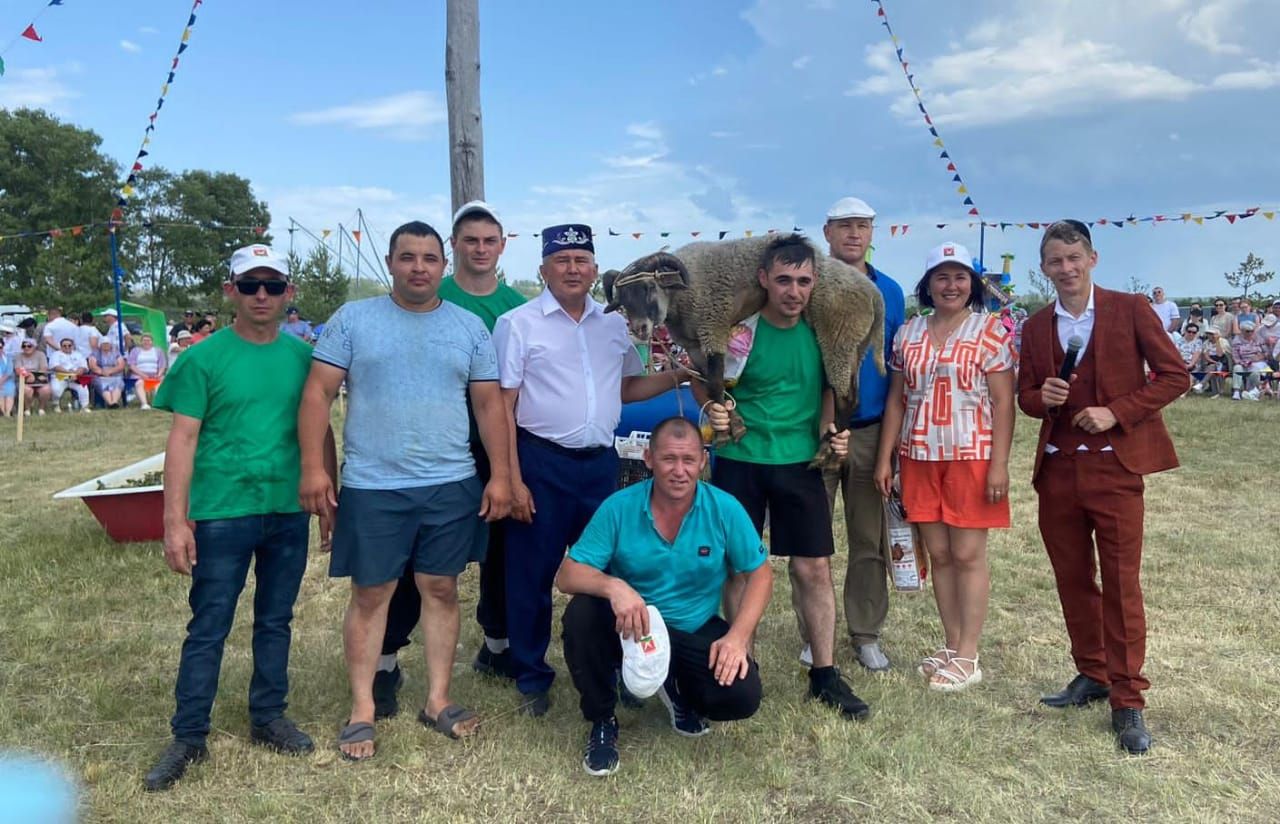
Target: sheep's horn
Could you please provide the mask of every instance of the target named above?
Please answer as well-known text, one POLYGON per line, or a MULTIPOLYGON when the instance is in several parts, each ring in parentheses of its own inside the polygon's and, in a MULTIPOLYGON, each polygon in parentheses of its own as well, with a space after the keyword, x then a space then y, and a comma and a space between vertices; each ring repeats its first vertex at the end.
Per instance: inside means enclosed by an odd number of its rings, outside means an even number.
POLYGON ((666 288, 688 288, 690 281, 688 270, 679 258, 669 252, 661 251, 637 260, 628 266, 622 274, 627 274, 642 271, 660 273, 665 276, 661 278, 660 285, 666 288))
POLYGON ((619 306, 615 299, 613 292, 613 285, 620 273, 614 269, 610 269, 603 274, 602 279, 602 285, 606 301, 605 313, 618 310, 619 306))

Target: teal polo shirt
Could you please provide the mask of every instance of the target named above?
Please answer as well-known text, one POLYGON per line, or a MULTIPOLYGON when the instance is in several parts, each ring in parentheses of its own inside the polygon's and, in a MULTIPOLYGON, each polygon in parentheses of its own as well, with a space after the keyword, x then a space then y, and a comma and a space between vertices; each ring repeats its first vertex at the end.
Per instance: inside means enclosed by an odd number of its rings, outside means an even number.
POLYGON ((650 500, 653 483, 652 478, 615 492, 601 504, 575 545, 568 551, 569 558, 627 582, 645 601, 658 609, 668 627, 692 634, 719 612, 722 586, 730 574, 752 572, 767 560, 768 552, 745 509, 731 494, 699 481, 691 508, 684 518, 674 541, 668 543, 655 526, 650 500))

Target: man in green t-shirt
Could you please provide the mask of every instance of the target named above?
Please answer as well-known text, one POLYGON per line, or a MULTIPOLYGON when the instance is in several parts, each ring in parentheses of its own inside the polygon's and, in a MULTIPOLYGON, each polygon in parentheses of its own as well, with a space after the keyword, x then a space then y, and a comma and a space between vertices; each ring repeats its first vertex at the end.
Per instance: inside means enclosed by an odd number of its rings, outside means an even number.
MULTIPOLYGON (((770 521, 770 554, 789 558, 794 604, 809 632, 813 658, 808 696, 840 711, 845 717, 866 718, 870 708, 852 692, 834 665, 836 609, 829 557, 834 553, 830 513, 821 470, 807 466, 818 448, 825 397, 831 391, 825 384, 821 354, 813 330, 803 316, 816 280, 814 247, 798 235, 779 236, 765 247, 757 276, 768 297, 756 320, 750 351, 733 390, 736 408, 748 428, 745 437, 718 450, 711 483, 732 493, 746 509, 758 531, 763 533, 767 513, 770 521)), ((715 430, 728 431, 728 414, 721 404, 711 404, 707 414, 715 430)), ((731 613, 740 603, 743 584, 740 576, 727 586, 726 605, 731 613)), ((705 403, 705 391, 695 382, 695 394, 705 403)), ((847 434, 840 434, 840 449, 846 445, 847 434)))
MULTIPOLYGON (((291 335, 280 335, 279 322, 284 305, 294 296, 286 261, 268 246, 257 244, 239 249, 230 258, 230 279, 222 290, 236 308, 235 324, 213 334, 178 360, 157 391, 154 407, 173 412, 164 468, 164 557, 171 570, 192 577, 189 599, 192 613, 182 651, 175 691, 176 709, 171 724, 174 739, 145 778, 146 790, 165 790, 182 777, 189 765, 207 758, 206 742, 224 645, 251 562, 255 568, 253 671, 248 697, 251 741, 288 755, 312 752, 312 740, 285 717, 292 611, 307 562, 309 515, 299 506, 300 455, 297 434, 297 410, 311 361, 311 347, 291 335)), ((335 473, 331 432, 328 466, 335 473)), ((321 522, 321 540, 327 540, 329 524, 321 522)))
MULTIPOLYGON (((441 281, 437 296, 478 316, 491 334, 498 317, 525 302, 523 295, 497 278, 498 263, 505 246, 505 237, 498 213, 484 201, 470 201, 458 209, 454 216, 450 243, 454 251, 454 274, 441 281)), ((505 534, 501 522, 489 523, 486 559, 481 563, 476 618, 485 637, 471 666, 480 673, 505 678, 512 678, 508 648, 505 589, 505 534)), ((398 710, 397 692, 403 681, 397 658, 398 651, 409 644, 409 636, 420 619, 421 600, 411 563, 398 583, 388 608, 387 622, 373 688, 376 718, 394 716, 398 710)), ((479 434, 474 415, 470 415, 470 445, 480 483, 487 484, 490 478, 490 464, 479 434)))

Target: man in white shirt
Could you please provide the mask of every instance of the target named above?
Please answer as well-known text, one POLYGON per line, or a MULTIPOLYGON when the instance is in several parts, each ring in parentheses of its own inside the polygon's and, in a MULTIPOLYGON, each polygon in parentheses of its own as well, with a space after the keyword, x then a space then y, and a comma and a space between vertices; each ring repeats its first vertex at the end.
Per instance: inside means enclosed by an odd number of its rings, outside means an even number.
POLYGON ((544 716, 550 705, 549 691, 556 672, 545 661, 551 630, 553 581, 568 545, 575 543, 600 503, 616 489, 618 459, 613 447, 613 432, 620 418, 622 403, 652 398, 688 377, 683 369, 643 377, 643 366, 620 315, 603 313, 604 307, 588 295, 598 275, 590 226, 567 224, 542 230, 543 260, 539 270, 547 286, 541 295, 499 317, 494 330, 501 385, 515 436, 512 440, 512 520, 507 527, 507 615, 513 675, 525 700, 521 710, 534 717, 544 716))
POLYGON ((47 358, 52 359, 60 350, 60 343, 63 338, 71 338, 74 344, 78 336, 78 327, 74 322, 63 316, 61 307, 50 307, 47 311, 48 319, 41 332, 47 358))
POLYGON ((55 412, 61 412, 60 402, 62 394, 69 388, 76 394, 82 412, 90 412, 88 387, 78 382, 77 378, 87 372, 88 366, 85 357, 78 352, 73 337, 66 336, 61 340, 59 350, 49 359, 51 396, 55 412))
POLYGON ((1162 325, 1167 332, 1176 333, 1181 325, 1181 315, 1178 306, 1172 301, 1166 300, 1164 288, 1158 286, 1153 289, 1151 307, 1161 321, 1162 325))

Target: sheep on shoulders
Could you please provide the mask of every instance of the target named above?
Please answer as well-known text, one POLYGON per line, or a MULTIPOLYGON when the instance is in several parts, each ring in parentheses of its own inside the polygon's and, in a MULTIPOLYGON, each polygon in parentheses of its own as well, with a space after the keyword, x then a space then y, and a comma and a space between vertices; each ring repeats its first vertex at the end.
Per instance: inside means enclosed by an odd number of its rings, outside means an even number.
MULTIPOLYGON (((665 325, 672 340, 689 351, 694 368, 702 375, 709 397, 720 404, 725 402, 725 358, 734 326, 764 307, 766 294, 757 277, 766 247, 775 237, 768 236, 725 241, 692 243, 670 253, 661 251, 638 259, 621 271, 607 271, 603 278, 608 311, 622 310, 626 315, 632 336, 649 341, 656 326, 665 325)), ((850 421, 856 404, 858 369, 866 352, 871 351, 883 373, 884 309, 882 297, 875 285, 851 267, 814 249, 816 281, 804 316, 813 329, 822 355, 825 376, 834 391, 837 421, 850 421)), ((731 431, 716 442, 739 441, 746 431, 740 417, 731 412, 731 431)), ((814 462, 829 466, 837 463, 825 439, 814 462)))

